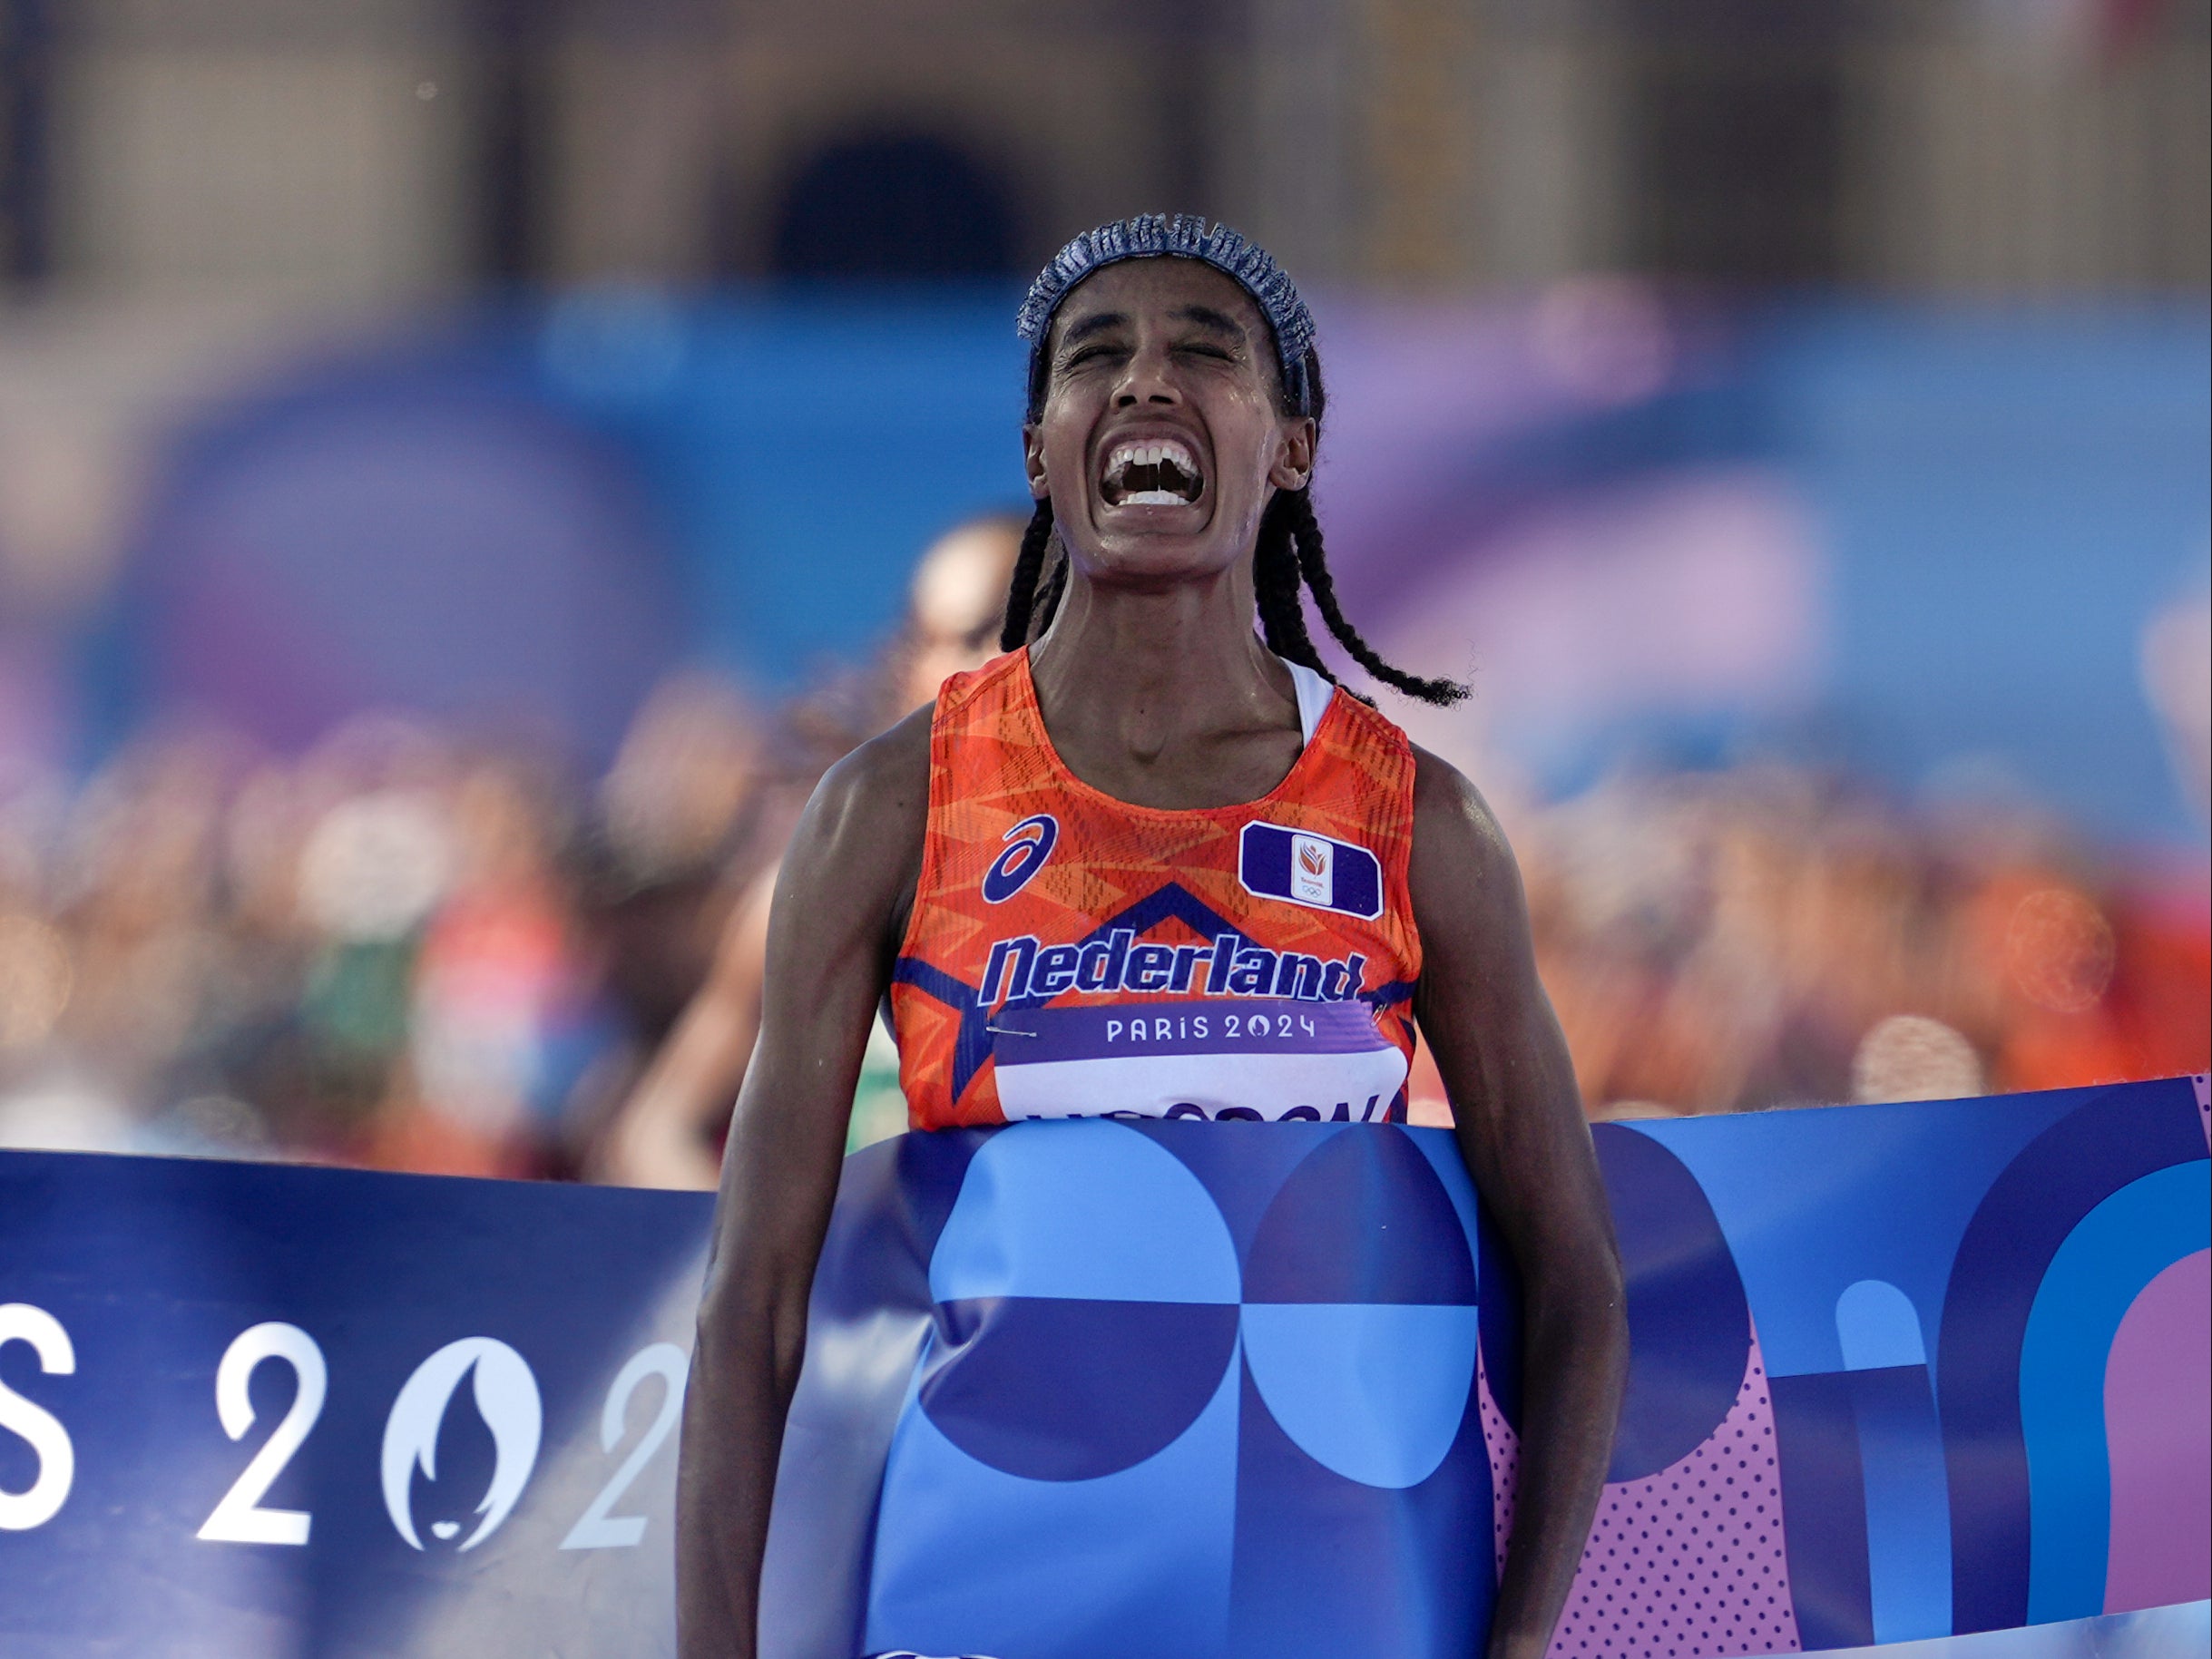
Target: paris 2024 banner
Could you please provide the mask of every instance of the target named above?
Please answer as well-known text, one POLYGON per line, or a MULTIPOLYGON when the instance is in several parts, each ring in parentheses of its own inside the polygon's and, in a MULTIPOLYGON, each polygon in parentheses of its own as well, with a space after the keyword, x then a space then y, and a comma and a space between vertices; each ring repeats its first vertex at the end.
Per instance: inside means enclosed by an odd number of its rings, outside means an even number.
MULTIPOLYGON (((1512 1527, 1520 1399, 1514 1279, 1445 1132, 1394 1126, 1088 1121, 901 1137, 850 1158, 817 1282, 807 1363, 785 1449, 762 1631, 772 1659, 902 1654, 1052 1659, 1256 1655, 1417 1659, 1473 1652, 1512 1527)), ((1630 1281, 1631 1378, 1606 1494, 1553 1653, 1698 1657, 1866 1648, 1948 1659, 2205 1652, 2212 1562, 2212 1332, 2206 1087, 2201 1078, 2022 1096, 1599 1127, 1596 1137, 1630 1281)), ((0 1654, 48 1656, 654 1655, 671 1653, 673 1461, 710 1205, 700 1197, 175 1160, 0 1153, 0 1654)))

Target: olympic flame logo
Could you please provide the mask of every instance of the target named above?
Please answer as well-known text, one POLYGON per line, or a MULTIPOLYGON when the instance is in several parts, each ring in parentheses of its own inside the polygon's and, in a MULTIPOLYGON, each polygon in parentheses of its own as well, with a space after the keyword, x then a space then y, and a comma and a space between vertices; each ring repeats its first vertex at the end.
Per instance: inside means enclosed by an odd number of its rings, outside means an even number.
MULTIPOLYGON (((474 1548, 501 1525, 514 1508, 531 1475, 540 1445, 543 1416, 538 1390, 527 1362, 509 1345, 486 1336, 451 1342, 426 1359, 404 1385, 387 1420, 381 1455, 381 1484, 388 1514, 403 1539, 417 1550, 424 1549, 412 1514, 411 1479, 417 1467, 426 1478, 436 1479, 436 1441, 449 1403, 465 1376, 473 1375, 475 1406, 493 1435, 497 1457, 494 1477, 477 1511, 483 1519, 459 1549, 474 1548)), ((440 1522, 431 1528, 442 1540, 459 1531, 458 1525, 440 1522)))

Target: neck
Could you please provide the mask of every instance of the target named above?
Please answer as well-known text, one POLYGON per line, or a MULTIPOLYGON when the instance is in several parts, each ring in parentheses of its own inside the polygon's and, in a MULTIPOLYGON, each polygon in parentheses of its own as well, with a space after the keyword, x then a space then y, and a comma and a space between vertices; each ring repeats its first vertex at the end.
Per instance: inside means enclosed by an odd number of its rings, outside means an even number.
POLYGON ((1295 695, 1287 671, 1254 632, 1253 594, 1248 562, 1241 562, 1208 581, 1181 583, 1159 590, 1096 585, 1073 576, 1051 628, 1032 650, 1033 674, 1047 727, 1063 753, 1117 754, 1142 765, 1170 758, 1176 750, 1238 733, 1297 727, 1295 695))

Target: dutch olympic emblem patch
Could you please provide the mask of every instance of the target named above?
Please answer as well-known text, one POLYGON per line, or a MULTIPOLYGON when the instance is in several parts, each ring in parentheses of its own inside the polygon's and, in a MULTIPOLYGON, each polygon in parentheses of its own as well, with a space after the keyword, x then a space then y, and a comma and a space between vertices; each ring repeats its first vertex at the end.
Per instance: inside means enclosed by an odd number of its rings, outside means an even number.
POLYGON ((1239 881, 1253 894, 1370 920, 1379 917, 1383 904, 1379 862, 1370 850, 1305 831, 1296 831, 1263 822, 1250 822, 1243 828, 1239 854, 1239 881))

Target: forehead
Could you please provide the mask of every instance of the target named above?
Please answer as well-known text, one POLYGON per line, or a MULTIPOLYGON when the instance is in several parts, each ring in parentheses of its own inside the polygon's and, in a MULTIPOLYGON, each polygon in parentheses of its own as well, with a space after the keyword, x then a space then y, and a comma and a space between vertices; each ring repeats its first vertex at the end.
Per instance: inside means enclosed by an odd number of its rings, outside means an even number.
POLYGON ((1187 308, 1199 307, 1234 319, 1257 349, 1271 349, 1271 337, 1255 302, 1242 286, 1226 274, 1199 260, 1170 256, 1124 260, 1103 268, 1081 282, 1060 306, 1052 321, 1055 344, 1073 323, 1101 314, 1121 313, 1138 322, 1168 320, 1187 308))

